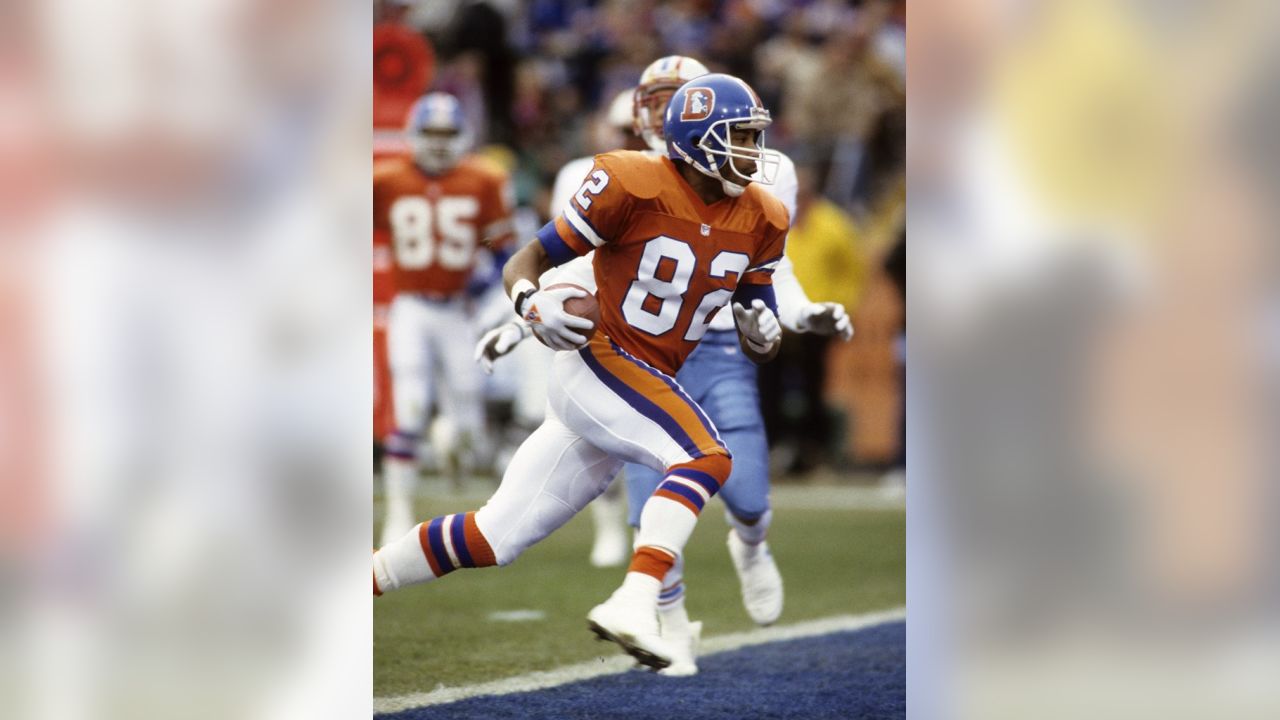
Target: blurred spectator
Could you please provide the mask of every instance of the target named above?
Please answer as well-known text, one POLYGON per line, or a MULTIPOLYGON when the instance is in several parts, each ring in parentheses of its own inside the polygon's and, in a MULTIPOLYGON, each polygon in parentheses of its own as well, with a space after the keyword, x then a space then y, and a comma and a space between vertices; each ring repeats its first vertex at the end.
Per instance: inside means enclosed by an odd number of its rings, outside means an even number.
POLYGON ((790 79, 790 92, 783 115, 797 145, 801 148, 800 158, 818 163, 825 194, 844 205, 856 202, 866 204, 869 199, 854 196, 866 149, 880 119, 887 112, 902 112, 905 107, 905 91, 902 79, 894 68, 876 54, 873 42, 887 17, 889 3, 869 3, 857 16, 852 26, 835 32, 824 45, 818 63, 808 63, 790 79))
MULTIPOLYGON (((831 412, 824 399, 828 351, 833 338, 814 334, 790 334, 783 342, 782 349, 776 360, 760 367, 761 402, 768 435, 777 452, 778 461, 784 470, 803 472, 830 461, 830 447, 834 439, 831 412)), ((817 193, 815 175, 811 167, 797 167, 798 180, 797 211, 787 242, 787 254, 794 264, 796 276, 813 302, 838 302, 852 315, 867 275, 867 268, 857 229, 849 215, 832 202, 817 193)))
POLYGON ((808 31, 803 15, 795 14, 787 18, 782 32, 761 45, 758 51, 760 76, 755 87, 766 104, 774 110, 775 120, 780 122, 774 126, 786 136, 788 116, 776 110, 795 104, 796 90, 806 86, 821 70, 821 58, 818 45, 808 31))

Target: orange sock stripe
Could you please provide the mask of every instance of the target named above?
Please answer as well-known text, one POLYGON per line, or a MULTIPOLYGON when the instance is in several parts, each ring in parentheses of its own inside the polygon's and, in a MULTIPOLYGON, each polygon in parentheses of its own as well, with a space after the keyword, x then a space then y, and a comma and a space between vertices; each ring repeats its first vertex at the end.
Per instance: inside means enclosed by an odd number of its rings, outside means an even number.
POLYGON ((677 502, 687 508, 696 517, 700 515, 700 509, 690 500, 678 494, 661 488, 653 493, 653 497, 660 497, 677 502))
POLYGON ((667 472, 680 468, 686 468, 708 474, 717 480, 719 485, 723 486, 730 476, 732 468, 732 460, 726 453, 711 453, 705 456, 692 461, 671 466, 667 472))
POLYGON ((464 533, 466 546, 474 563, 474 567, 485 567, 497 565, 495 555, 489 544, 479 529, 475 521, 475 512, 467 512, 464 519, 464 533))
POLYGON ((379 587, 376 578, 376 573, 373 577, 373 593, 375 597, 383 595, 379 587))
POLYGON ((658 548, 650 546, 645 546, 636 550, 628 568, 628 572, 637 572, 652 576, 661 582, 674 563, 675 559, 672 555, 658 548))
POLYGON ((425 522, 418 525, 420 545, 434 576, 440 577, 444 574, 440 564, 435 557, 431 549, 428 534, 429 523, 425 522))

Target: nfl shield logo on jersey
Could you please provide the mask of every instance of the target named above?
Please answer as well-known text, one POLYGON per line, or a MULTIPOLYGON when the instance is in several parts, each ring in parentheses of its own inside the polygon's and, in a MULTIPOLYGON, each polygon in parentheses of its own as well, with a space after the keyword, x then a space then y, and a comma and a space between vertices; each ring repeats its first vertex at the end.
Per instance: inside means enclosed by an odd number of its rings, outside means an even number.
POLYGON ((710 235, 711 227, 707 224, 701 224, 700 231, 702 236, 706 237, 710 235))
POLYGON ((706 87, 694 87, 688 89, 685 94, 685 100, 681 115, 681 121, 697 121, 709 117, 714 107, 715 97, 714 89, 706 87))

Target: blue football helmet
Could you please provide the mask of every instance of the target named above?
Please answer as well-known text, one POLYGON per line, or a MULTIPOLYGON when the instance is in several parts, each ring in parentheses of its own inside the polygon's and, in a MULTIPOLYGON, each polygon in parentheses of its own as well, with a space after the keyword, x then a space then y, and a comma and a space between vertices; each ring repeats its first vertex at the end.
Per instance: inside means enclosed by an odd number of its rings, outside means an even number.
POLYGON ((764 143, 764 131, 772 122, 769 111, 763 106, 757 94, 742 79, 719 73, 698 77, 681 85, 667 106, 664 125, 668 156, 674 160, 683 160, 702 173, 720 180, 725 193, 733 197, 741 195, 750 181, 773 184, 781 161, 780 154, 766 149, 764 143), (730 131, 738 128, 758 130, 755 145, 736 145, 731 142, 730 131), (744 158, 757 162, 757 172, 752 176, 744 175, 731 163, 731 158, 744 158))
POLYGON ((453 95, 443 92, 432 92, 418 99, 408 113, 405 130, 418 164, 429 173, 440 174, 452 169, 470 149, 471 135, 467 129, 464 113, 460 102, 453 95))

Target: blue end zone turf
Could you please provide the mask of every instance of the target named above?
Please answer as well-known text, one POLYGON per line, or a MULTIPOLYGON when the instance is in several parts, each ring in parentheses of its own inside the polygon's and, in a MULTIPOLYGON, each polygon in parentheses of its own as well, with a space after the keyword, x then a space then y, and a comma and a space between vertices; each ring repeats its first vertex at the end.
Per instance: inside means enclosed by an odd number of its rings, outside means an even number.
POLYGON ((639 671, 597 678, 533 692, 484 697, 379 716, 388 720, 491 720, 495 718, 539 718, 609 720, 702 720, 742 720, 746 718, 794 718, 808 720, 838 719, 843 720, 905 718, 905 622, 895 622, 860 630, 755 646, 700 659, 700 674, 690 678, 666 678, 639 671))

